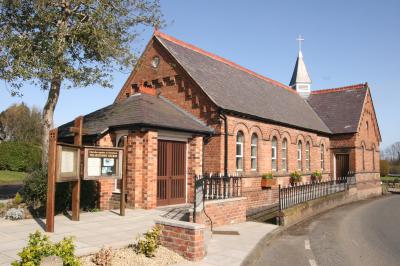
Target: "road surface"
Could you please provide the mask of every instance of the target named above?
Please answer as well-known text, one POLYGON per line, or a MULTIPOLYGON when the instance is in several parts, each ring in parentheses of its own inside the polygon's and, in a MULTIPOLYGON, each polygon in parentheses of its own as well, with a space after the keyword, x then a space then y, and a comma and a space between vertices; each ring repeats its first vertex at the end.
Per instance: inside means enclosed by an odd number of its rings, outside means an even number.
POLYGON ((338 265, 373 266, 400 265, 400 195, 398 194, 360 202, 344 206, 325 213, 291 228, 275 239, 266 247, 262 256, 252 263, 252 265, 286 265, 293 266, 338 265))

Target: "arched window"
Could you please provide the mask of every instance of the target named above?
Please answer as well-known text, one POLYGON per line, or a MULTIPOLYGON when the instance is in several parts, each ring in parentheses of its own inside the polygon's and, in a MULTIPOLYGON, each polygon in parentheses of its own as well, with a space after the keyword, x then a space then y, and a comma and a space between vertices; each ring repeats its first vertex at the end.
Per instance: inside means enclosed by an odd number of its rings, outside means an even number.
POLYGON ((282 142, 282 171, 287 171, 287 140, 285 137, 282 142))
POLYGON ((321 144, 320 147, 320 157, 321 169, 323 172, 325 168, 324 165, 324 144, 321 144))
POLYGON ((273 171, 277 171, 277 141, 276 137, 273 137, 272 139, 271 148, 272 146, 271 153, 272 170, 273 171))
POLYGON ((310 171, 310 144, 307 140, 306 145, 306 171, 310 171))
POLYGON ((375 172, 375 146, 374 144, 372 151, 372 159, 373 169, 375 172))
POLYGON ((251 139, 251 170, 256 171, 257 169, 257 147, 258 139, 257 134, 253 133, 251 139))
POLYGON ((369 124, 367 120, 366 125, 367 136, 369 136, 369 124))
POLYGON ((298 170, 302 171, 302 143, 303 142, 299 141, 297 147, 297 166, 298 170))
POLYGON ((365 172, 365 147, 366 146, 362 145, 362 168, 365 172))
MULTIPOLYGON (((114 192, 116 193, 120 193, 121 187, 121 179, 115 179, 114 192)), ((124 147, 127 137, 128 136, 121 136, 118 141, 117 146, 118 147, 124 147)))
POLYGON ((236 145, 236 167, 237 171, 243 171, 243 143, 244 139, 243 134, 240 130, 237 134, 236 145))

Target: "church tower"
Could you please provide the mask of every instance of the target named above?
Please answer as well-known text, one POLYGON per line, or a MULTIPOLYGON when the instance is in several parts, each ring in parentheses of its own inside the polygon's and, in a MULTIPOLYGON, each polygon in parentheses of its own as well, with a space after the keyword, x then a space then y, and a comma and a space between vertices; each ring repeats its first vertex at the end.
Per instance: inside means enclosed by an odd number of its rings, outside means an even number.
POLYGON ((301 49, 301 42, 305 40, 300 35, 297 39, 298 42, 299 40, 299 51, 295 66, 289 86, 296 90, 299 95, 304 98, 308 98, 311 92, 311 84, 312 82, 309 75, 305 64, 304 61, 301 49))

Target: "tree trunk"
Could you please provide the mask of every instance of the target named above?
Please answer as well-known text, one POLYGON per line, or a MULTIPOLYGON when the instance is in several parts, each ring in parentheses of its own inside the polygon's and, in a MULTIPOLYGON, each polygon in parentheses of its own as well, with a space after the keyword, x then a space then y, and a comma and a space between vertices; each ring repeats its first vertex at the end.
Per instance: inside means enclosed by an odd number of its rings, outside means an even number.
POLYGON ((61 85, 61 77, 54 77, 52 80, 47 100, 45 105, 43 109, 42 120, 42 129, 43 133, 42 140, 42 166, 46 166, 48 162, 48 156, 49 136, 49 132, 54 126, 53 118, 56 105, 58 101, 61 85))

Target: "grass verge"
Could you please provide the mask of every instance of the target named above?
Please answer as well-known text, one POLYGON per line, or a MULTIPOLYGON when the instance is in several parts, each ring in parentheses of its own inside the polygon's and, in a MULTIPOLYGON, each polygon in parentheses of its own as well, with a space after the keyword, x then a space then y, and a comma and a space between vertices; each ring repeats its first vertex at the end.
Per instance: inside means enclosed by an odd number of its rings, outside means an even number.
POLYGON ((25 178, 27 174, 24 172, 19 172, 4 170, 0 170, 0 185, 13 184, 18 184, 22 183, 23 179, 25 178))

